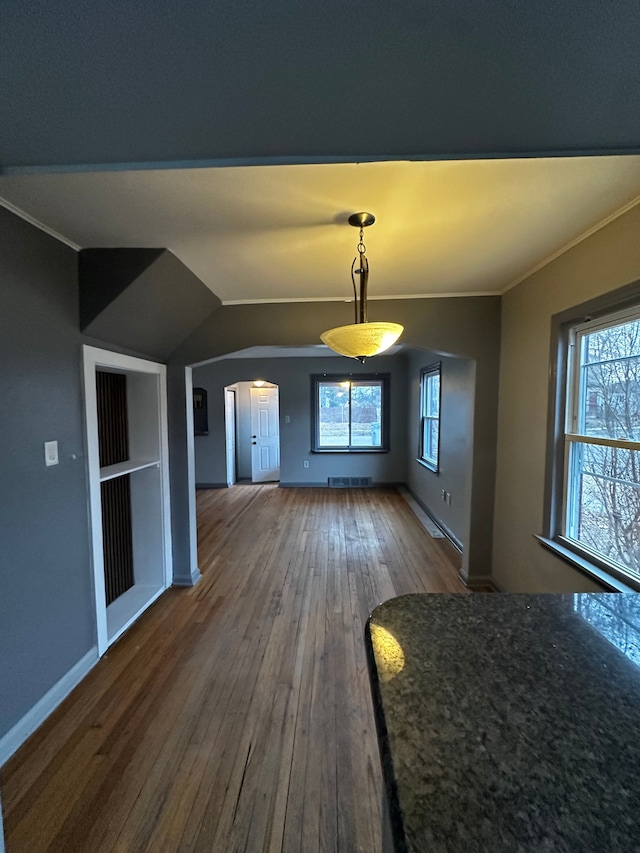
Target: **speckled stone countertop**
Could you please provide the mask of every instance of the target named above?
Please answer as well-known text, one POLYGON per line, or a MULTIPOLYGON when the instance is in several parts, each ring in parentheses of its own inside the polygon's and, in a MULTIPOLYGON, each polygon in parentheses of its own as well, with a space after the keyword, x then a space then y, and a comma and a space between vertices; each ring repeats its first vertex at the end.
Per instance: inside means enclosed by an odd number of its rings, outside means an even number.
POLYGON ((396 851, 415 853, 518 853, 525 851, 628 853, 640 850, 640 594, 525 595, 491 594, 457 595, 417 594, 397 598, 380 605, 368 620, 366 640, 382 761, 396 851))

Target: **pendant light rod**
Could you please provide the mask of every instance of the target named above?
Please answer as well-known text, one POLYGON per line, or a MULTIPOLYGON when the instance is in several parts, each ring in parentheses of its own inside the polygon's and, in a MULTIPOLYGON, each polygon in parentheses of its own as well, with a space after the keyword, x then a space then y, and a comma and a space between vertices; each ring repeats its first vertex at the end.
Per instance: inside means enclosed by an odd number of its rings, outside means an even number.
POLYGON ((363 241, 364 228, 374 224, 375 216, 367 211, 351 214, 348 221, 351 226, 359 228, 359 242, 357 247, 358 255, 352 263, 351 274, 354 293, 355 324, 368 322, 367 305, 367 295, 369 272, 369 264, 366 255, 366 247, 363 241), (359 287, 356 286, 355 275, 360 277, 359 287))

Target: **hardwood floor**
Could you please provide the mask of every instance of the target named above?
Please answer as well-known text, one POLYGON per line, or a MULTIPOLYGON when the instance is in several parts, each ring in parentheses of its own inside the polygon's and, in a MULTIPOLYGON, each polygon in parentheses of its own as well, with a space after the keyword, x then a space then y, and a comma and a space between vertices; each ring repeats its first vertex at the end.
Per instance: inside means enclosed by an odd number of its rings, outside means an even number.
POLYGON ((198 492, 199 557, 203 578, 194 589, 169 589, 108 653, 67 700, 7 764, 0 774, 8 853, 54 853, 156 851, 314 853, 318 851, 379 851, 381 842, 381 777, 363 642, 364 623, 374 606, 387 598, 409 592, 464 592, 445 541, 430 538, 395 490, 285 489, 264 485, 198 492))

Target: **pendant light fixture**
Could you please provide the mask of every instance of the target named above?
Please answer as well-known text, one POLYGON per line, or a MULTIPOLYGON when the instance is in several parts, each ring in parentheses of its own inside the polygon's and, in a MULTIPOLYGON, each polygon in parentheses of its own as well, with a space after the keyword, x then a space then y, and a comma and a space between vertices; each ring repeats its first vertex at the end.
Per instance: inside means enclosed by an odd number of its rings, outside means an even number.
POLYGON ((377 355, 385 351, 397 341, 404 330, 402 325, 389 322, 367 322, 367 289, 369 273, 369 264, 363 239, 364 228, 375 223, 375 218, 371 213, 359 212, 351 215, 348 220, 350 225, 359 228, 359 241, 357 247, 358 256, 354 259, 351 270, 355 307, 355 323, 330 329, 321 335, 321 340, 330 348, 341 355, 354 358, 364 363, 365 358, 377 355), (356 276, 359 276, 359 288, 356 284, 356 276))

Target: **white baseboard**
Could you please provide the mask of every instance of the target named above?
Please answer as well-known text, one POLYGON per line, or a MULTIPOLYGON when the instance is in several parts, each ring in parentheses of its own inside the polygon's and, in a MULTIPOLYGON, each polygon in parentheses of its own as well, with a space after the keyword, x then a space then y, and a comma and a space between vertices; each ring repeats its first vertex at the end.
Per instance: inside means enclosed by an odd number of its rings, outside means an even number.
POLYGON ((419 520, 431 535, 429 528, 425 525, 421 515, 423 512, 442 533, 443 537, 447 539, 460 554, 463 554, 464 550, 462 543, 457 538, 449 529, 407 485, 404 484, 398 487, 398 491, 405 500, 419 520))
POLYGON ((99 659, 97 647, 94 647, 73 666, 0 740, 0 767, 5 763, 63 701, 97 663, 99 659))

